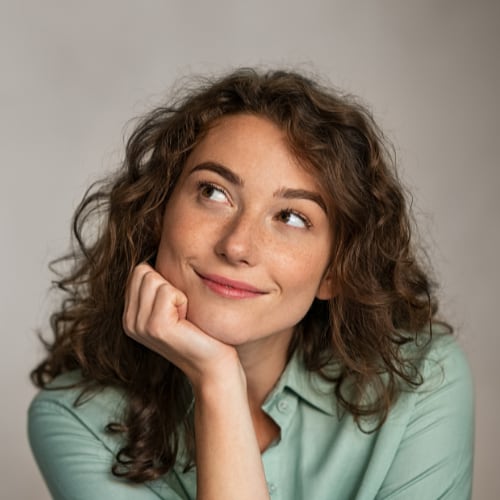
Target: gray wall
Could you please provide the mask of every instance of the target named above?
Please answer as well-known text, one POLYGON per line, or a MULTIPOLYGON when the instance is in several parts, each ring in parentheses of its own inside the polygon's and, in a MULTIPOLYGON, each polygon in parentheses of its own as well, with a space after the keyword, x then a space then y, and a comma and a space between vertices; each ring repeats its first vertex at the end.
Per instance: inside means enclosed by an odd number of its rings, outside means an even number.
POLYGON ((1 419, 0 494, 2 498, 39 499, 49 498, 29 451, 25 435, 25 411, 34 392, 27 375, 42 352, 32 331, 46 321, 50 304, 45 294, 50 280, 47 263, 67 247, 70 216, 89 181, 119 162, 125 122, 157 101, 177 77, 194 72, 216 71, 239 65, 290 65, 317 70, 339 86, 362 96, 395 142, 404 180, 413 189, 417 214, 442 284, 443 309, 455 326, 474 370, 477 392, 477 440, 474 490, 476 499, 496 499, 500 489, 499 460, 499 339, 496 316, 500 278, 498 255, 500 250, 499 209, 500 176, 497 155, 499 142, 500 90, 500 1, 410 0, 209 1, 109 0, 67 1, 3 0, 0 4, 0 128, 1 152, 0 202, 2 278, 0 287, 3 349, 0 378, 2 403, 1 419))

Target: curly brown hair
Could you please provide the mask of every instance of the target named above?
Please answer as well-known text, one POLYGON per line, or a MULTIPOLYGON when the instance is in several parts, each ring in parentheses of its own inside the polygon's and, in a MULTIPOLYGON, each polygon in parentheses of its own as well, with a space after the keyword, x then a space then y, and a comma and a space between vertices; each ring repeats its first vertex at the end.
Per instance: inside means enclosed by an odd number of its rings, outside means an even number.
POLYGON ((417 259, 411 237, 411 223, 403 189, 397 177, 387 142, 367 109, 351 98, 292 71, 261 72, 243 68, 213 81, 205 80, 193 89, 184 88, 173 104, 155 109, 140 122, 128 141, 122 168, 110 178, 91 187, 76 212, 72 225, 77 249, 54 262, 70 264, 69 271, 59 275, 57 286, 65 293, 61 306, 50 318, 54 339, 45 343, 49 354, 31 374, 35 385, 43 388, 60 373, 80 368, 84 393, 102 386, 117 386, 127 394, 128 406, 121 423, 110 423, 108 431, 122 433, 127 441, 117 456, 112 472, 138 482, 154 479, 173 468, 182 446, 191 464, 195 456, 192 418, 188 417, 193 396, 187 379, 177 367, 123 334, 124 293, 131 270, 139 263, 153 259, 159 243, 165 206, 188 156, 217 118, 245 112, 265 117, 279 126, 286 134, 290 148, 324 188, 333 235, 331 269, 336 294, 329 302, 316 300, 297 328, 288 352, 299 351, 308 370, 315 371, 332 380, 338 406, 352 414, 360 426, 363 417, 375 416, 381 426, 403 386, 416 386, 422 382, 418 369, 402 347, 431 329, 437 307, 429 278, 417 259), (339 368, 333 372, 325 370, 333 364, 339 368))

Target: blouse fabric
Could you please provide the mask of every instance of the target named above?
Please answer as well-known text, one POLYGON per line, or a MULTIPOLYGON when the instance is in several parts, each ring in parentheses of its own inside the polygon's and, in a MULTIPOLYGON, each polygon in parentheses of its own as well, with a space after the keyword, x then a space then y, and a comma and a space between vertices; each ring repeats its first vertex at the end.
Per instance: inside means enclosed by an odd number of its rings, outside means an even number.
MULTIPOLYGON (((291 359, 277 384, 261 408, 280 426, 280 438, 261 455, 271 500, 337 500, 442 499, 465 500, 471 497, 474 420, 472 379, 465 356, 451 335, 434 336, 419 365, 425 382, 416 389, 408 389, 401 394, 382 427, 371 433, 376 421, 361 421, 362 431, 350 415, 339 411, 332 393, 332 385, 318 375, 307 372, 297 354, 291 359)), ((33 401, 29 410, 29 438, 34 455, 54 499, 91 500, 106 498, 117 500, 196 500, 196 469, 184 472, 180 462, 163 478, 144 484, 136 484, 114 476, 111 471, 116 454, 124 444, 123 436, 106 433, 106 424, 118 421, 126 404, 126 396, 119 389, 105 388, 75 406, 75 400, 80 393, 79 389, 53 389, 78 382, 81 374, 75 371, 58 376, 51 384, 52 389, 41 391, 33 401)))

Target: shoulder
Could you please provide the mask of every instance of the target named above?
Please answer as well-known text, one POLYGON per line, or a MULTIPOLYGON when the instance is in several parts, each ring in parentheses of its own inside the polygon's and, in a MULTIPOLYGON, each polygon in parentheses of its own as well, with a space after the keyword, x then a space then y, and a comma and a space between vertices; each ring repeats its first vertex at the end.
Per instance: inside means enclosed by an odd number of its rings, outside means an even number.
POLYGON ((125 395, 123 391, 115 387, 109 386, 92 386, 87 390, 84 391, 83 379, 79 370, 74 370, 60 375, 50 382, 45 389, 41 390, 35 397, 30 406, 30 412, 35 410, 40 407, 50 406, 59 407, 61 411, 67 411, 79 416, 83 419, 93 419, 105 415, 109 417, 113 415, 117 416, 122 409, 125 399, 125 395))
POLYGON ((172 500, 187 499, 178 485, 175 474, 168 474, 165 478, 139 485, 115 476, 111 471, 117 452, 125 445, 123 435, 110 433, 106 430, 108 423, 123 421, 123 413, 127 406, 127 399, 124 391, 111 387, 98 388, 86 393, 82 393, 82 378, 78 370, 60 375, 35 397, 30 406, 28 420, 28 431, 31 448, 40 470, 54 499, 77 498, 81 499, 108 498, 119 498, 125 500, 151 500, 161 498, 172 500))
POLYGON ((425 421, 436 419, 438 414, 447 415, 450 421, 462 425, 472 425, 474 409, 474 391, 472 373, 466 356, 457 339, 454 335, 437 330, 431 337, 425 334, 420 339, 405 346, 404 356, 418 371, 420 385, 415 387, 403 386, 401 395, 391 413, 397 418, 403 415, 409 420, 409 425, 413 422, 419 422, 421 426, 425 421))
POLYGON ((31 445, 36 446, 40 437, 57 428, 60 434, 64 429, 69 440, 72 435, 85 433, 92 436, 108 449, 115 450, 117 445, 116 437, 111 435, 105 430, 108 423, 122 420, 122 416, 126 399, 122 391, 112 387, 100 387, 83 392, 81 372, 77 370, 65 373, 57 377, 44 389, 40 391, 32 401, 28 411, 28 428, 31 445))
POLYGON ((438 331, 422 346, 417 345, 412 348, 420 353, 420 372, 423 382, 416 392, 418 400, 425 400, 434 394, 438 394, 442 397, 449 393, 456 399, 456 404, 462 403, 467 406, 472 406, 473 400, 473 379, 468 361, 464 352, 455 336, 438 331))
POLYGON ((415 389, 406 389, 397 402, 380 432, 393 440, 394 455, 377 498, 442 498, 465 499, 470 498, 474 440, 474 396, 472 375, 465 354, 454 336, 438 332, 422 346, 418 342, 410 347, 423 380, 421 385, 415 389))

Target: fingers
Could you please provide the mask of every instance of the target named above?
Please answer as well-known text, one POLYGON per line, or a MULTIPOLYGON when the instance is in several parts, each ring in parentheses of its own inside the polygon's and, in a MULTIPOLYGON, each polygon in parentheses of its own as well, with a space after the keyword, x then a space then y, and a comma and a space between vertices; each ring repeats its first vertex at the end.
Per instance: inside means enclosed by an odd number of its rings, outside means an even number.
POLYGON ((198 365, 203 363, 205 356, 219 343, 205 334, 191 323, 186 320, 187 304, 187 297, 147 264, 140 264, 134 270, 129 281, 126 294, 126 302, 123 318, 123 326, 127 335, 149 349, 156 352, 175 364, 185 372, 194 372, 198 370, 198 365))
POLYGON ((174 287, 152 268, 147 264, 139 264, 132 274, 127 289, 125 306, 123 318, 123 325, 127 334, 134 337, 147 335, 157 337, 161 337, 169 327, 173 327, 181 320, 185 318, 187 309, 187 298, 183 293, 174 287))
POLYGON ((127 285, 125 297, 125 303, 123 317, 123 325, 126 333, 129 334, 133 333, 136 329, 136 318, 138 313, 140 298, 139 300, 140 290, 144 276, 148 272, 153 271, 153 268, 146 264, 140 264, 135 268, 130 277, 127 285))
POLYGON ((186 319, 188 304, 187 296, 166 280, 148 264, 140 264, 134 270, 128 283, 123 318, 123 326, 126 334, 133 339, 176 365, 186 374, 195 387, 223 372, 225 361, 231 365, 231 369, 239 365, 239 360, 234 348, 219 341, 210 336, 186 319))

